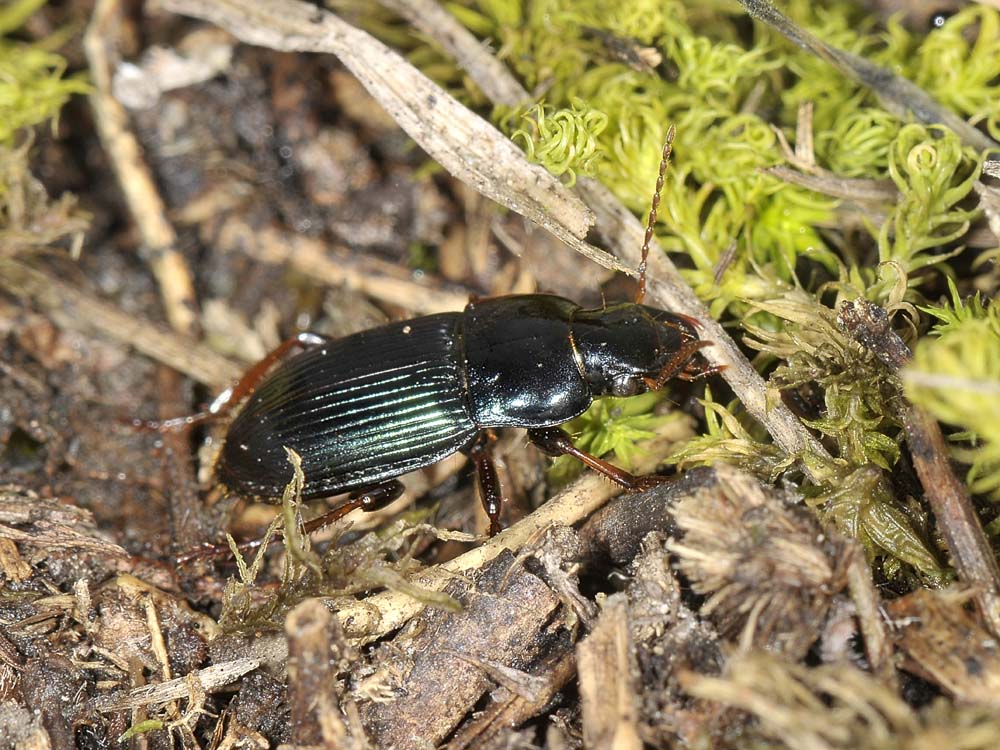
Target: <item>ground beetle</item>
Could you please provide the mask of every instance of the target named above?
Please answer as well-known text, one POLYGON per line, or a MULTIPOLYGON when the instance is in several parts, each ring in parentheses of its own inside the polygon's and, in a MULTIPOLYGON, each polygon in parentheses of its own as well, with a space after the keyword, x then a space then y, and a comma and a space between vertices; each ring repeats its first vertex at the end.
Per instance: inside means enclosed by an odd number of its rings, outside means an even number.
POLYGON ((350 499, 322 520, 329 521, 355 509, 375 510, 398 498, 404 488, 397 478, 461 450, 474 460, 492 535, 498 531, 501 493, 490 451, 490 428, 527 427, 529 438, 548 455, 572 455, 628 490, 639 490, 654 479, 637 477, 580 450, 558 426, 581 414, 600 395, 628 396, 660 387, 673 376, 696 377, 715 371, 694 355, 707 343, 699 339, 694 320, 643 305, 646 259, 673 136, 672 127, 666 140, 642 254, 637 301, 587 310, 564 298, 543 294, 513 295, 470 302, 463 312, 441 313, 385 325, 336 340, 305 332, 283 343, 217 399, 204 414, 182 420, 187 423, 221 413, 228 407, 247 399, 230 426, 216 466, 217 478, 227 488, 266 500, 279 499, 291 475, 285 446, 300 454, 305 478, 303 499, 317 499, 350 492, 350 499), (286 359, 295 347, 305 351, 286 359))

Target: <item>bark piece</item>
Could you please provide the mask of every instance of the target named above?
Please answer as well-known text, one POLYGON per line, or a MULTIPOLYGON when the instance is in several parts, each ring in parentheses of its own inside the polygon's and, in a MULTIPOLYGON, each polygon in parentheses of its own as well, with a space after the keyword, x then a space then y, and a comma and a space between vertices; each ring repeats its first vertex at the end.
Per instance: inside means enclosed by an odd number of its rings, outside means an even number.
POLYGON ((643 745, 638 728, 637 670, 634 644, 630 633, 627 601, 624 595, 615 595, 609 598, 593 632, 577 647, 577 654, 585 746, 589 748, 614 748, 618 750, 641 750, 643 745))
POLYGON ((398 658, 380 660, 380 700, 362 706, 361 715, 375 744, 380 747, 417 748, 437 745, 449 736, 494 682, 475 660, 528 672, 559 629, 559 620, 553 621, 561 602, 542 580, 512 562, 508 552, 490 562, 472 584, 452 584, 445 590, 464 605, 462 612, 427 611, 392 643, 398 658), (414 630, 420 634, 408 638, 414 630))
POLYGON ((941 592, 922 589, 885 604, 885 609, 893 620, 896 645, 906 658, 903 667, 930 681, 964 702, 987 704, 1000 708, 1000 644, 962 605, 970 597, 968 592, 941 592))

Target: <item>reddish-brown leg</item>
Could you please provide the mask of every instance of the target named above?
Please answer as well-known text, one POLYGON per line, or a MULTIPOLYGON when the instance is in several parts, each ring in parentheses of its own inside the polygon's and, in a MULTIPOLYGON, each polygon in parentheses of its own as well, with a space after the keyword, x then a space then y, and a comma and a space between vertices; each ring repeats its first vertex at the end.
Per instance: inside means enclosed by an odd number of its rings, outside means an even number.
POLYGON ((637 492, 668 481, 667 478, 654 475, 636 476, 576 447, 569 436, 558 427, 549 427, 545 428, 535 428, 527 430, 529 438, 540 450, 551 456, 569 455, 579 460, 587 466, 629 491, 637 492))
POLYGON ((664 365, 659 374, 654 378, 646 378, 646 385, 652 390, 659 390, 669 380, 674 377, 680 377, 685 380, 684 375, 693 357, 700 349, 711 345, 711 342, 702 340, 691 340, 683 345, 664 365))
POLYGON ((484 431, 467 451, 476 468, 482 503, 490 522, 489 533, 491 537, 500 532, 499 516, 502 508, 503 498, 499 480, 492 454, 493 436, 489 431, 484 431))
MULTIPOLYGON (((381 484, 359 490, 350 494, 346 502, 323 515, 309 521, 303 525, 303 533, 310 534, 332 524, 355 510, 361 509, 365 512, 372 512, 386 507, 401 496, 405 489, 404 485, 397 480, 390 480, 381 484)), ((209 557, 221 557, 230 553, 229 547, 221 545, 210 545, 178 557, 178 563, 184 565, 194 560, 209 557)), ((238 544, 238 550, 242 553, 252 552, 261 546, 262 540, 257 539, 238 544)))
POLYGON ((153 420, 149 421, 137 419, 130 420, 129 424, 137 429, 159 431, 168 431, 187 427, 223 415, 234 405, 243 400, 260 382, 272 367, 294 349, 298 347, 304 349, 330 342, 330 338, 315 333, 303 332, 284 341, 245 373, 237 383, 219 394, 206 410, 193 415, 158 421, 153 420))
POLYGON ((720 365, 714 366, 710 365, 706 362, 699 362, 691 359, 684 368, 676 375, 679 379, 687 381, 695 381, 707 377, 711 375, 720 373, 726 370, 726 365, 720 365))

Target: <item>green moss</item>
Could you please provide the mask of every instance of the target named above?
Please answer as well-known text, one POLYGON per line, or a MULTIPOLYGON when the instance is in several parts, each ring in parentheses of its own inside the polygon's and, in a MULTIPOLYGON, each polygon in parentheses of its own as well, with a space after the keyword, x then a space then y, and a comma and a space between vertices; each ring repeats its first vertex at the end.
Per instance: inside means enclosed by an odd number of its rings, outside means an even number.
MULTIPOLYGON (((875 94, 846 78, 831 65, 758 25, 749 45, 728 5, 692 7, 677 3, 548 0, 540 3, 479 3, 478 32, 490 27, 502 55, 529 88, 544 87, 540 113, 573 113, 572 126, 554 133, 518 127, 517 139, 532 157, 558 174, 573 168, 580 143, 587 143, 588 166, 636 213, 646 211, 666 124, 676 124, 675 162, 666 182, 657 233, 665 248, 688 258, 687 279, 717 315, 743 315, 745 301, 772 297, 816 263, 834 275, 839 263, 862 284, 858 292, 885 302, 888 288, 863 260, 866 250, 839 240, 833 244, 818 228, 834 225, 838 202, 770 178, 760 169, 786 161, 773 127, 780 123, 791 140, 800 105, 811 104, 817 163, 840 176, 894 180, 902 196, 884 222, 872 228, 880 262, 897 262, 906 277, 948 258, 947 244, 960 237, 977 214, 963 205, 982 160, 946 129, 906 124, 879 106, 875 94), (589 26, 654 47, 664 60, 654 75, 612 60, 589 26), (721 285, 714 277, 722 256, 735 246, 736 254, 721 285), (605 113, 591 129, 579 113, 605 113)), ((893 21, 883 30, 849 3, 824 7, 792 1, 787 12, 816 35, 844 49, 909 74, 962 113, 981 118, 993 118, 1000 98, 995 10, 981 6, 964 11, 922 39, 893 21), (960 58, 969 78, 954 75, 935 60, 960 58), (977 27, 975 42, 965 39, 977 27)))
POLYGON ((971 490, 1000 501, 1000 309, 997 305, 985 306, 978 295, 965 302, 961 299, 953 283, 951 304, 921 308, 939 321, 934 335, 921 340, 915 349, 913 361, 903 374, 907 397, 926 408, 939 420, 961 430, 953 436, 956 458, 969 465, 968 481, 971 490))
POLYGON ((604 154, 598 151, 596 138, 607 127, 608 117, 604 113, 587 107, 581 100, 575 100, 569 109, 553 110, 540 104, 533 107, 520 117, 523 125, 511 134, 512 140, 523 144, 529 158, 544 164, 551 173, 558 176, 566 174, 570 184, 574 184, 577 171, 589 176, 595 175, 600 160, 604 154))
POLYGON ((983 5, 971 4, 945 22, 940 29, 931 32, 915 50, 916 54, 908 59, 907 75, 942 103, 964 116, 984 121, 994 139, 1000 139, 1000 98, 998 94, 998 81, 1000 77, 1000 16, 995 9, 983 5))
POLYGON ((75 198, 66 193, 55 201, 50 201, 44 187, 31 173, 29 167, 29 152, 34 140, 30 127, 56 120, 61 108, 72 94, 88 92, 89 88, 80 76, 65 78, 66 61, 52 50, 64 41, 64 34, 58 33, 45 40, 29 44, 9 40, 5 35, 17 29, 43 4, 45 0, 18 0, 0 9, 0 247, 8 252, 28 247, 44 247, 69 236, 73 255, 79 252, 89 217, 76 209, 75 198))
MULTIPOLYGON (((666 392, 660 391, 627 398, 610 397, 597 399, 585 413, 565 425, 564 429, 572 436, 577 447, 598 456, 614 452, 617 459, 616 463, 627 470, 632 470, 638 457, 636 443, 654 437, 665 425, 678 419, 679 415, 675 413, 655 414, 651 412, 655 406, 666 399, 666 392)), ((578 460, 565 456, 554 461, 549 472, 549 479, 558 485, 567 483, 582 472, 582 466, 578 460)))
POLYGON ((679 470, 689 465, 711 465, 722 462, 736 465, 758 476, 774 481, 795 466, 796 458, 785 454, 776 446, 765 441, 756 422, 748 421, 738 402, 724 404, 714 401, 710 387, 706 387, 705 399, 699 401, 705 410, 706 429, 702 435, 689 441, 672 455, 667 461, 678 465, 679 470))
MULTIPOLYGON (((967 198, 980 174, 981 160, 971 148, 963 147, 955 133, 943 127, 928 127, 912 124, 902 128, 890 146, 888 169, 891 178, 901 193, 895 207, 878 234, 879 258, 880 262, 896 262, 906 275, 950 258, 959 251, 942 248, 963 236, 980 211, 962 208, 959 204, 967 198)), ((882 291, 882 286, 875 285, 877 290, 882 291)))
POLYGON ((836 326, 834 312, 800 289, 754 306, 768 314, 763 320, 768 326, 745 323, 750 335, 746 342, 774 364, 769 384, 795 401, 822 403, 822 416, 803 420, 819 434, 834 457, 830 460, 787 455, 763 439, 758 429, 739 420, 735 406, 704 400, 709 428, 671 458, 682 463, 734 463, 772 481, 785 474, 799 479, 800 461, 810 462, 814 483, 800 482, 805 499, 829 522, 848 535, 860 540, 870 555, 886 557, 889 570, 903 562, 935 582, 944 574, 922 530, 923 524, 894 493, 888 474, 900 457, 901 426, 894 415, 898 412, 898 384, 875 359, 847 340, 836 326))
MULTIPOLYGON (((50 44, 58 42, 59 36, 48 42, 29 44, 14 41, 0 36, 0 145, 10 145, 18 131, 56 118, 61 108, 73 94, 88 93, 89 87, 80 76, 65 77, 66 61, 50 49, 50 44)), ((21 0, 4 9, 0 15, 0 35, 8 33, 20 25, 33 12, 43 4, 42 0, 21 0)))

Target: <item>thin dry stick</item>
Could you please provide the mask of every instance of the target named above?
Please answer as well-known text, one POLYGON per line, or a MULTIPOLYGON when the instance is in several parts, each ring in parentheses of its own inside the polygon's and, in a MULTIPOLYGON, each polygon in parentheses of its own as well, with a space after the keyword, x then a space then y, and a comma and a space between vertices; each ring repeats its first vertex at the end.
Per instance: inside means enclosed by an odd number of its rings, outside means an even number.
POLYGON ((188 680, 193 677, 198 680, 202 689, 209 692, 217 688, 234 683, 243 675, 261 666, 261 660, 249 658, 239 658, 211 666, 204 669, 193 671, 186 676, 155 684, 137 687, 124 694, 102 695, 93 699, 90 704, 98 712, 108 712, 163 703, 180 699, 190 698, 192 693, 188 680))
POLYGON ((258 234, 258 242, 248 244, 243 250, 264 263, 287 264, 323 283, 357 290, 374 298, 398 304, 400 300, 406 300, 406 308, 414 313, 427 314, 464 309, 469 299, 468 292, 427 280, 415 280, 403 269, 372 257, 357 258, 343 251, 332 248, 322 240, 272 228, 264 228, 258 234))
POLYGON ((129 128, 128 115, 124 108, 111 94, 111 49, 117 36, 117 24, 121 0, 98 0, 84 39, 84 44, 94 88, 91 101, 100 138, 116 173, 130 211, 140 231, 153 273, 158 282, 168 321, 175 331, 194 337, 197 331, 197 304, 192 275, 183 256, 176 248, 177 236, 166 216, 166 209, 148 169, 142 158, 141 148, 129 128))
POLYGON ((338 624, 328 609, 319 600, 309 599, 300 603, 286 617, 285 627, 289 651, 287 666, 288 700, 291 716, 290 722, 293 742, 301 746, 321 746, 324 724, 328 725, 337 744, 328 746, 344 747, 347 743, 347 728, 341 716, 340 702, 337 693, 337 664, 338 650, 343 637, 338 624))
MULTIPOLYGON (((960 579, 974 587, 974 599, 987 626, 996 635, 1000 635, 1000 567, 976 512, 967 489, 952 470, 942 432, 937 422, 918 406, 907 404, 903 408, 904 427, 914 466, 945 541, 960 579)), ((843 303, 838 313, 838 325, 863 346, 872 351, 886 367, 896 374, 910 360, 910 351, 890 326, 888 316, 884 310, 863 299, 843 303)))
POLYGON ((460 67, 476 84, 492 103, 513 107, 530 100, 529 94, 507 70, 503 63, 496 59, 484 44, 467 30, 455 17, 434 0, 379 0, 379 4, 396 12, 423 34, 437 41, 453 57, 460 67))
POLYGON ((72 330, 93 330, 132 347, 155 360, 169 366, 203 384, 217 389, 227 386, 240 376, 243 367, 185 336, 166 330, 161 326, 125 313, 113 306, 49 275, 12 258, 0 258, 0 287, 12 294, 30 299, 55 319, 58 324, 72 330))
POLYGON ((893 684, 896 679, 895 667, 892 663, 893 644, 889 636, 888 627, 879 608, 880 604, 880 597, 873 580, 871 569, 858 542, 852 542, 849 561, 846 570, 848 585, 852 601, 856 609, 866 652, 872 671, 880 677, 885 685, 893 684))
POLYGON ((879 180, 841 177, 825 170, 818 170, 812 174, 797 171, 787 166, 775 166, 762 170, 766 173, 791 184, 798 185, 823 194, 860 203, 873 203, 882 204, 895 203, 899 197, 899 191, 890 180, 879 180))

